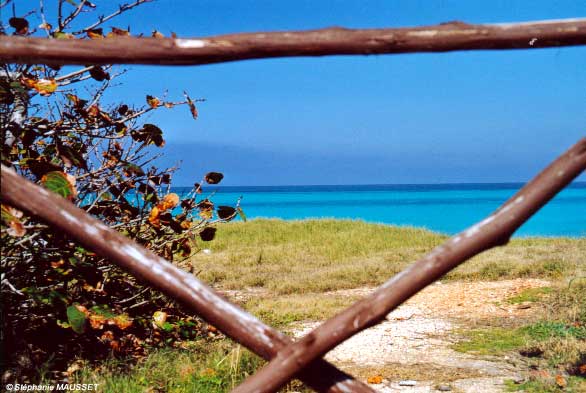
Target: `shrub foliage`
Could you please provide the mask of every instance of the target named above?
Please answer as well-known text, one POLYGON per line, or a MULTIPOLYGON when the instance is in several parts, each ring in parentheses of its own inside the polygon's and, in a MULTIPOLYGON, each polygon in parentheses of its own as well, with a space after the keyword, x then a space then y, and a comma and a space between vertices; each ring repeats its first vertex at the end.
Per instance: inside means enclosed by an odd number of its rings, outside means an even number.
MULTIPOLYGON (((208 173, 185 195, 172 194, 170 185, 175 168, 157 168, 154 162, 165 143, 164 133, 159 126, 141 121, 151 111, 168 110, 179 106, 188 108, 187 116, 198 119, 197 102, 186 93, 177 101, 149 94, 139 106, 129 103, 105 104, 102 97, 124 71, 108 66, 63 67, 39 64, 24 65, 0 64, 0 117, 2 144, 1 162, 26 178, 60 195, 130 238, 169 260, 181 261, 199 250, 201 242, 213 240, 216 224, 233 219, 241 211, 238 205, 217 207, 204 193, 203 184, 218 184, 224 176, 216 171, 208 173)), ((173 344, 201 333, 201 323, 195 318, 184 314, 168 299, 137 282, 134 278, 91 251, 79 246, 64 234, 10 206, 3 204, 1 238, 3 246, 1 261, 2 277, 2 341, 4 348, 4 380, 29 376, 43 363, 54 369, 65 369, 70 359, 77 356, 97 358, 111 354, 140 356, 148 346, 173 344)), ((96 15, 103 10, 88 1, 56 1, 54 23, 42 7, 19 15, 13 2, 3 2, 0 35, 45 36, 54 39, 108 39, 131 34, 130 28, 106 27, 119 15, 145 2, 141 0, 116 8, 106 17, 96 15)), ((153 37, 162 37, 161 32, 153 31, 153 37)))

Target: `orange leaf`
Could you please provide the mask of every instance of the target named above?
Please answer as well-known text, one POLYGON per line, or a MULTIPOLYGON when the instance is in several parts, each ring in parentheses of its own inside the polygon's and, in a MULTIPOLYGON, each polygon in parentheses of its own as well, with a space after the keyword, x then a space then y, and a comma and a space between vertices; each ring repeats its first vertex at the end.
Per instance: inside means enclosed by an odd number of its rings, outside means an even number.
POLYGON ((11 236, 18 237, 23 237, 26 233, 26 229, 20 219, 23 215, 22 212, 10 206, 6 205, 1 205, 1 216, 4 223, 8 225, 7 233, 11 236))
POLYGON ((93 329, 101 329, 105 323, 106 323, 107 319, 105 316, 98 314, 93 314, 89 316, 89 318, 90 324, 93 329))
POLYGON ((91 39, 102 39, 103 37, 103 30, 100 28, 96 29, 90 30, 86 32, 87 36, 91 39))
POLYGON ((555 378, 556 383, 560 388, 564 388, 567 386, 567 382, 563 375, 559 374, 557 374, 555 378))
POLYGON ((48 96, 55 92, 58 86, 55 80, 53 79, 40 79, 34 84, 34 89, 38 91, 41 95, 46 96, 48 96))
POLYGON ((87 112, 88 116, 92 117, 96 117, 99 115, 100 111, 99 107, 95 104, 88 108, 87 112))
POLYGON ((383 379, 381 375, 376 375, 367 378, 367 383, 370 384, 381 384, 383 379))
POLYGON ((111 27, 112 32, 108 34, 108 37, 117 36, 130 36, 130 32, 128 30, 124 30, 119 28, 113 27, 111 27))
POLYGON ((112 331, 110 330, 108 330, 104 332, 100 338, 101 341, 105 341, 106 342, 110 341, 114 339, 114 335, 112 331))
POLYGON ((159 217, 160 213, 160 209, 156 206, 151 210, 148 220, 150 224, 157 228, 161 227, 160 226, 160 221, 159 217))
POLYGON ((53 268, 57 268, 63 265, 64 263, 63 259, 61 259, 61 260, 53 262, 51 262, 51 267, 53 268))
POLYGON ((160 107, 160 100, 156 97, 150 95, 146 95, 146 100, 148 104, 151 108, 157 108, 159 105, 160 107))
POLYGON ((80 305, 76 304, 75 307, 77 310, 85 314, 86 316, 87 314, 88 316, 89 312, 85 306, 80 305))
POLYGON ((214 212, 210 209, 205 209, 207 210, 202 210, 198 213, 201 218, 204 219, 208 220, 212 219, 213 213, 214 212))
POLYGON ((32 89, 35 88, 37 81, 37 79, 25 77, 22 77, 21 79, 21 83, 28 88, 32 89))
POLYGON ((133 321, 128 315, 124 314, 119 314, 121 315, 116 316, 113 320, 116 326, 122 330, 124 330, 132 325, 133 321))
POLYGON ((171 209, 175 207, 179 204, 180 199, 178 195, 174 193, 171 193, 166 195, 163 199, 157 206, 160 210, 166 210, 171 209))

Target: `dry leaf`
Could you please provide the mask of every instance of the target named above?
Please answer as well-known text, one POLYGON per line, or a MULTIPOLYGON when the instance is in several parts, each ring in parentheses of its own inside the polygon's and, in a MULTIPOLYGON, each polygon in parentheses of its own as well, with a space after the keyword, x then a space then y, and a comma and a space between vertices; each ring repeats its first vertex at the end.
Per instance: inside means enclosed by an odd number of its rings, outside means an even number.
POLYGON ((158 207, 156 205, 151 211, 148 220, 150 224, 157 228, 161 227, 160 226, 160 218, 159 220, 160 211, 158 207))
POLYGON ((381 375, 376 375, 367 378, 367 383, 370 384, 381 384, 383 379, 381 375))
POLYGON ((64 264, 64 260, 62 258, 61 260, 53 262, 51 262, 51 267, 53 268, 57 268, 63 265, 64 264))
POLYGON ((92 39, 102 39, 103 37, 103 30, 102 28, 98 28, 96 29, 88 30, 86 33, 89 38, 92 39))
POLYGON ((111 31, 112 30, 107 36, 109 38, 116 36, 130 36, 130 32, 128 30, 124 30, 119 28, 113 27, 111 27, 111 31))
POLYGON ((156 311, 153 315, 153 325, 156 327, 163 327, 163 326, 167 319, 168 314, 166 312, 160 311, 156 311))
POLYGON ((39 92, 39 94, 43 95, 44 96, 48 96, 55 92, 58 86, 55 80, 53 79, 40 79, 34 84, 33 88, 39 92))
POLYGON ((160 100, 156 97, 149 95, 147 95, 146 98, 147 104, 152 108, 157 108, 159 105, 160 107, 160 100))
POLYGON ((565 377, 563 375, 559 374, 557 374, 555 378, 555 379, 557 386, 563 389, 564 388, 567 386, 567 382, 565 377))
POLYGON ((171 194, 166 195, 163 199, 157 206, 160 210, 164 211, 176 207, 179 203, 180 199, 178 195, 174 193, 169 193, 171 194))

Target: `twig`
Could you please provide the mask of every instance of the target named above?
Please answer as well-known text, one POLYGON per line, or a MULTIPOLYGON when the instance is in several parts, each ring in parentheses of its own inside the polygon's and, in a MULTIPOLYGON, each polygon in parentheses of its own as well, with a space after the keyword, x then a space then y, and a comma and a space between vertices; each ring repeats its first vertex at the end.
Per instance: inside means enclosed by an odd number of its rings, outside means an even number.
POLYGON ((71 78, 84 73, 88 71, 93 68, 93 66, 89 66, 78 70, 65 75, 60 76, 55 78, 55 81, 58 82, 71 78))
POLYGON ((4 278, 1 281, 2 284, 8 286, 11 291, 21 296, 25 296, 24 293, 17 289, 10 283, 8 279, 4 278))
POLYGON ((76 8, 70 15, 66 17, 62 24, 60 22, 59 29, 56 31, 61 31, 79 14, 85 5, 87 1, 88 0, 81 0, 77 7, 76 8))
POLYGON ((120 5, 118 10, 109 15, 105 17, 101 16, 98 21, 79 31, 74 32, 71 34, 77 35, 82 34, 90 30, 94 29, 105 22, 119 15, 124 12, 141 4, 151 1, 152 0, 138 0, 133 3, 120 5))

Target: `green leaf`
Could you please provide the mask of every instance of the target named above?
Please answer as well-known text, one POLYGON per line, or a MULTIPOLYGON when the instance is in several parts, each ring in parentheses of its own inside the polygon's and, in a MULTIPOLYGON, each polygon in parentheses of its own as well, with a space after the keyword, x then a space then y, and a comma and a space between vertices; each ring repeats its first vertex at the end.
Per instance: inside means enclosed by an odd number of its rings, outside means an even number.
POLYGON ((83 333, 85 330, 86 320, 87 318, 85 314, 78 309, 77 304, 68 307, 67 312, 68 322, 71 327, 73 331, 79 334, 83 333))
POLYGON ((132 175, 139 176, 143 176, 146 174, 145 173, 141 167, 133 163, 128 162, 124 162, 124 167, 127 172, 128 172, 129 176, 134 176, 132 175))
POLYGON ((90 309, 92 313, 102 316, 106 318, 112 318, 116 317, 116 314, 115 314, 109 309, 107 305, 98 305, 94 306, 90 309))
POLYGON ((63 144, 57 144, 57 150, 60 157, 64 163, 66 167, 71 167, 71 165, 75 165, 77 167, 87 170, 87 164, 81 152, 77 151, 71 147, 63 144))
POLYGON ((49 190, 65 198, 70 199, 74 199, 75 193, 73 187, 67 178, 64 172, 57 171, 52 171, 43 176, 41 180, 42 184, 49 190))
POLYGON ((236 210, 238 214, 245 223, 247 220, 247 218, 242 208, 238 207, 237 206, 236 210))

